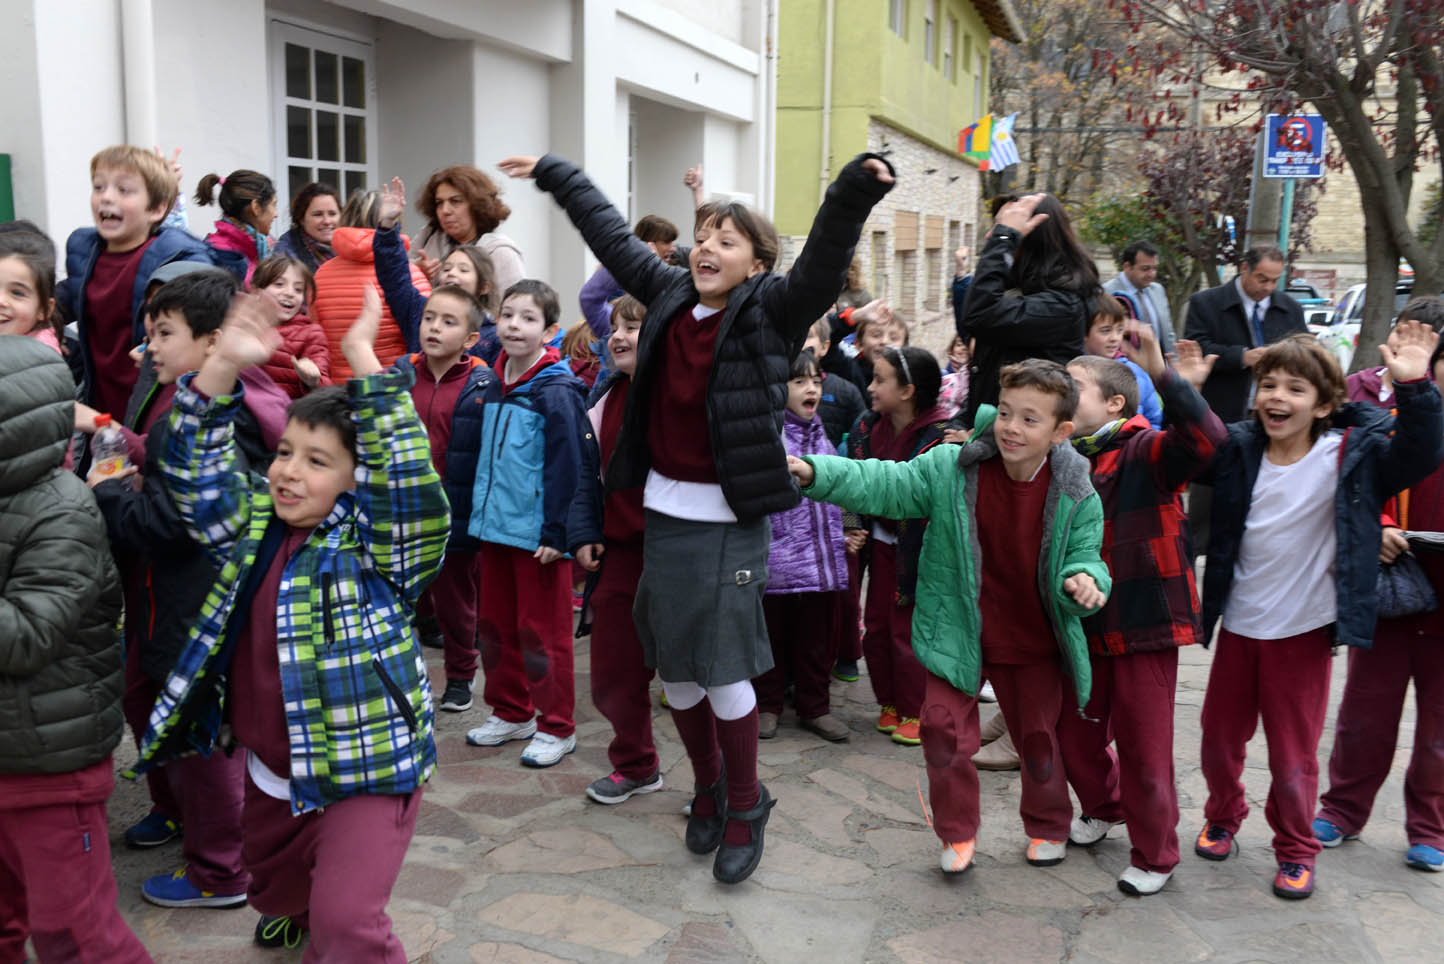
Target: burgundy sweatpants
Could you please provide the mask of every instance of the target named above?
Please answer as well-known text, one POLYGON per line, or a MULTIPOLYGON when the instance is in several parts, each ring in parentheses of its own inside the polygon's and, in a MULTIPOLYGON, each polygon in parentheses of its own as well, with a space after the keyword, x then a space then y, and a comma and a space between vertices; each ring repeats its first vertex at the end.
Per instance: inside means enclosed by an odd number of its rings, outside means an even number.
POLYGON ((105 802, 61 804, 15 809, 0 809, 0 964, 14 964, 26 960, 26 938, 32 940, 40 961, 82 964, 149 964, 151 958, 117 910, 117 888, 112 870, 105 802))
POLYGON ((632 612, 643 563, 642 543, 607 541, 599 577, 591 593, 592 628, 590 646, 591 687, 594 704, 613 727, 614 736, 607 751, 614 770, 630 780, 646 780, 658 772, 659 760, 652 732, 652 709, 649 689, 655 671, 646 665, 632 612))
POLYGON ((857 661, 863 657, 861 635, 859 626, 862 603, 861 587, 863 570, 859 553, 846 552, 845 556, 849 578, 849 587, 842 594, 840 606, 840 617, 837 623, 836 640, 836 660, 857 661))
MULTIPOLYGON (((238 747, 230 757, 217 747, 208 758, 192 754, 146 771, 154 811, 181 822, 183 855, 189 881, 197 888, 219 894, 233 894, 245 891, 247 879, 241 856, 242 832, 241 826, 245 777, 245 751, 238 747)), ((145 732, 148 716, 163 685, 139 672, 137 648, 133 646, 125 664, 126 688, 122 703, 123 712, 135 735, 137 747, 145 732)))
POLYGON ((799 718, 812 719, 829 713, 831 670, 835 662, 836 624, 840 616, 842 592, 813 592, 809 593, 772 593, 764 596, 763 608, 774 659, 774 667, 753 680, 759 712, 782 713, 786 683, 790 677, 795 687, 795 705, 799 718))
POLYGON ((497 717, 508 722, 526 722, 540 710, 539 730, 562 739, 572 735, 575 729, 574 710, 575 705, 570 570, 564 559, 544 566, 525 550, 485 542, 479 556, 486 575, 481 591, 478 631, 482 666, 486 674, 483 697, 497 717))
POLYGON ((448 549, 441 570, 427 588, 418 602, 417 611, 420 619, 433 618, 443 637, 445 678, 469 681, 474 679, 478 660, 476 643, 477 637, 477 620, 480 586, 480 553, 448 549))
POLYGON ((1331 643, 1324 628, 1283 639, 1259 640, 1220 630, 1201 716, 1201 769, 1210 793, 1204 809, 1205 819, 1235 833, 1249 811, 1241 779, 1247 743, 1253 736, 1261 716, 1267 743, 1271 784, 1264 814, 1274 832, 1273 845, 1277 861, 1313 865, 1320 846, 1311 831, 1318 781, 1317 748, 1325 717, 1331 665, 1331 643))
POLYGON ((1376 795, 1388 775, 1396 747, 1399 722, 1409 680, 1414 682, 1417 715, 1413 747, 1404 783, 1405 829, 1408 842, 1444 849, 1444 624, 1437 613, 1431 615, 1434 632, 1427 635, 1391 619, 1379 621, 1371 650, 1349 648, 1348 671, 1329 766, 1330 786, 1320 802, 1319 816, 1336 824, 1347 834, 1358 834, 1368 821, 1376 795))
POLYGON ((900 717, 920 717, 928 673, 918 660, 911 643, 912 605, 898 605, 896 598, 898 572, 896 547, 875 541, 871 550, 870 575, 865 604, 863 649, 874 693, 879 705, 896 707, 900 717))
MULTIPOLYGON (((1029 838, 1067 840, 1073 813, 1056 732, 1060 709, 1067 684, 1062 669, 1054 662, 1031 664, 988 664, 983 671, 992 685, 1022 761, 1020 817, 1029 838)), ((935 831, 945 844, 974 839, 980 823, 979 780, 971 758, 980 746, 977 701, 929 672, 921 718, 921 732, 935 831)))
MULTIPOLYGON (((146 731, 150 714, 162 687, 143 673, 140 667, 139 645, 129 637, 124 668, 125 689, 122 700, 123 715, 131 730, 138 750, 146 731)), ((163 768, 151 768, 145 776, 153 812, 179 823, 181 819, 181 804, 171 789, 169 777, 163 768)))
POLYGON ((1092 692, 1083 718, 1074 711, 1075 698, 1071 686, 1067 689, 1057 732, 1068 779, 1077 795, 1082 814, 1111 822, 1126 821, 1132 847, 1131 864, 1155 873, 1169 873, 1180 859, 1177 834, 1178 810, 1173 758, 1173 723, 1178 654, 1177 648, 1159 651, 1115 656, 1092 656, 1092 692), (1109 744, 1116 741, 1116 752, 1109 744))
POLYGON ((329 805, 322 810, 293 817, 289 802, 268 796, 247 779, 245 852, 252 879, 247 902, 264 915, 292 917, 311 934, 302 961, 306 964, 366 962, 405 964, 407 957, 385 911, 415 827, 422 795, 420 789, 402 796, 360 795, 329 805))

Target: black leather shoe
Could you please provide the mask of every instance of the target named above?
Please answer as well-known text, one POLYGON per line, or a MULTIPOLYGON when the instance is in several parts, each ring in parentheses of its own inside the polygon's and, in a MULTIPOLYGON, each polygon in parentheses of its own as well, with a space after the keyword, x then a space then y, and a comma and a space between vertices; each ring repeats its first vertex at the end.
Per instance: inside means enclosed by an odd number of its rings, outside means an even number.
POLYGON ((760 785, 758 804, 748 811, 727 811, 727 819, 745 822, 749 825, 750 837, 748 844, 735 846, 722 842, 715 858, 713 872, 718 881, 729 884, 739 883, 746 879, 754 872, 761 860, 764 844, 764 832, 770 813, 776 802, 764 785, 760 785))
POLYGON ((716 850, 721 842, 727 813, 727 796, 726 775, 724 770, 712 786, 694 785, 694 796, 686 828, 685 843, 691 852, 701 855, 708 854, 716 850), (714 804, 714 815, 705 817, 696 814, 696 800, 703 795, 710 796, 714 804))

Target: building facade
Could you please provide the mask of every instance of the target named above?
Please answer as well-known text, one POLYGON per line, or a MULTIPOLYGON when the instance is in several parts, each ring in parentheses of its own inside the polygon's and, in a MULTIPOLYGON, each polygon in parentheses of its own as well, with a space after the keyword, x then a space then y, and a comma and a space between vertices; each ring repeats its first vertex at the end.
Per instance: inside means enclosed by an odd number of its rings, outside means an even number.
MULTIPOLYGON (((708 190, 772 207, 775 87, 772 56, 778 0, 337 0, 14 0, 17 13, 0 39, 1 152, 10 153, 17 215, 39 222, 61 245, 71 229, 90 224, 87 163, 95 151, 113 142, 181 149, 187 190, 204 174, 248 167, 271 174, 283 199, 274 235, 286 230, 286 203, 295 188, 314 178, 333 181, 345 192, 402 176, 414 197, 435 168, 469 162, 502 181, 495 162, 508 155, 555 152, 581 163, 629 218, 660 213, 690 231, 691 199, 681 180, 687 167, 703 163, 708 190)), ((531 274, 554 284, 569 307, 592 264, 579 238, 549 199, 523 183, 501 184, 512 214, 500 230, 518 242, 531 274)), ((191 228, 207 233, 216 209, 191 207, 191 228)), ((412 208, 403 227, 415 234, 422 221, 412 208)))
POLYGON ((867 221, 858 251, 866 282, 874 296, 884 296, 915 325, 914 338, 932 348, 952 330, 944 318, 953 266, 952 252, 964 243, 977 244, 980 185, 979 169, 956 151, 959 131, 987 112, 990 38, 1018 42, 1023 31, 1008 0, 790 0, 781 7, 777 77, 776 221, 790 257, 805 238, 825 186, 846 162, 863 150, 883 154, 899 169, 900 181, 867 221))

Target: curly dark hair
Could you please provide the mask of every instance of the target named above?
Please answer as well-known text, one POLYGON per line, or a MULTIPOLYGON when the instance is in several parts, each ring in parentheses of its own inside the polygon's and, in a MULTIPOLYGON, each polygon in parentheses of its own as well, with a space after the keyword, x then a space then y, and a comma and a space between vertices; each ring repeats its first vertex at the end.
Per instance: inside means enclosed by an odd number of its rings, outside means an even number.
POLYGON ((500 198, 498 186, 484 173, 471 165, 452 165, 439 170, 432 174, 416 203, 417 210, 425 216, 434 233, 442 231, 436 216, 436 193, 442 184, 449 184, 466 198, 478 236, 492 232, 509 217, 511 210, 500 198))

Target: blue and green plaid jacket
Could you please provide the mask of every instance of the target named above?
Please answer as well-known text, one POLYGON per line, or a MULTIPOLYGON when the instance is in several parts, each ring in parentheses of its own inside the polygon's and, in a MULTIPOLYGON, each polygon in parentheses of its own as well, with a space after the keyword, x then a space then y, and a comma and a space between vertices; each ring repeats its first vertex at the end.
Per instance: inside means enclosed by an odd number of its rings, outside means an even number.
MULTIPOLYGON (((347 382, 357 433, 356 483, 287 563, 279 588, 276 621, 284 710, 291 741, 290 789, 293 814, 310 811, 358 794, 404 794, 423 784, 436 766, 432 701, 426 669, 410 623, 419 594, 440 569, 450 529, 449 506, 433 464, 427 435, 409 396, 410 375, 392 371, 347 382)), ((235 470, 232 419, 242 396, 221 396, 209 402, 190 390, 190 375, 178 385, 162 471, 168 488, 193 535, 221 569, 187 644, 154 707, 134 774, 191 752, 211 753, 221 731, 228 688, 218 660, 227 643, 227 626, 274 513, 266 480, 235 470)))

